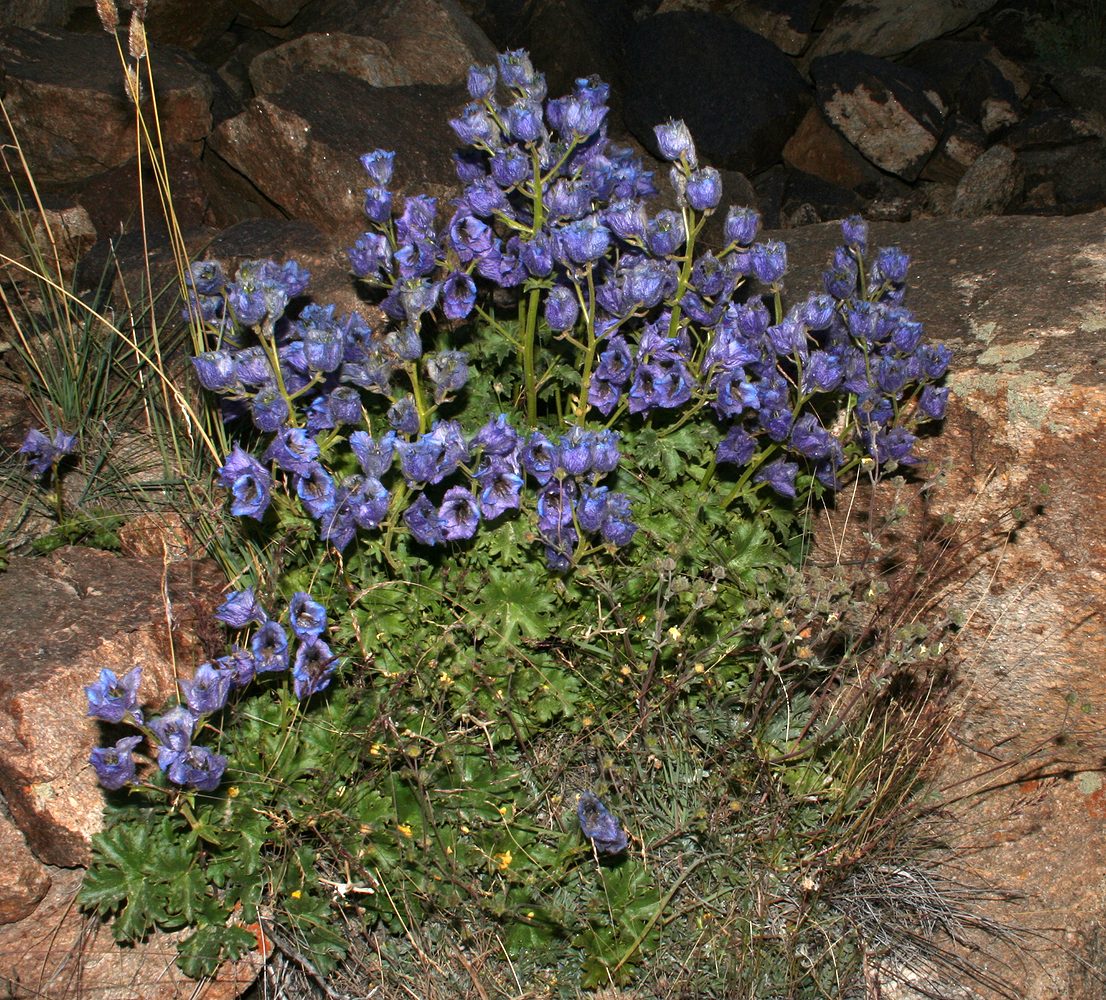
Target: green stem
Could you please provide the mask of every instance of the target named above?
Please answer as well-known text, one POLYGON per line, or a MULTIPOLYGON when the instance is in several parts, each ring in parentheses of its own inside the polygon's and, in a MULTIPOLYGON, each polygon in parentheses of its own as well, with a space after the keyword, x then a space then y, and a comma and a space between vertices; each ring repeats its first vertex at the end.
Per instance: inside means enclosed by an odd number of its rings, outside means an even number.
POLYGON ((418 362, 411 362, 407 367, 409 378, 412 388, 419 420, 419 435, 426 433, 429 412, 426 407, 418 371, 418 362))
MULTIPOLYGON (((592 262, 588 262, 586 272, 588 299, 586 303, 582 302, 586 322, 587 344, 581 376, 580 391, 577 402, 577 419, 580 423, 584 422, 588 406, 588 398, 597 346, 595 331, 595 294, 592 262)), ((581 294, 577 284, 577 295, 581 294)))
POLYGON ((521 347, 527 421, 531 427, 537 423, 537 387, 535 371, 535 353, 537 318, 540 299, 540 288, 532 287, 528 295, 525 317, 523 321, 523 334, 521 347))

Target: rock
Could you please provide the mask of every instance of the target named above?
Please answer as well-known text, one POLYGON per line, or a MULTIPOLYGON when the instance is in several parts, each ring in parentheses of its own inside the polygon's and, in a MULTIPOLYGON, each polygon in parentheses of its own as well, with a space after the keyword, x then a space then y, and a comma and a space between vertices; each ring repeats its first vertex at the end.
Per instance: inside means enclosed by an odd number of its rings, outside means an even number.
POLYGON ((192 0, 157 0, 148 5, 145 25, 150 42, 159 47, 169 45, 193 51, 211 46, 234 22, 239 5, 232 0, 208 0, 200 5, 192 0))
POLYGON ((76 4, 76 0, 0 0, 0 27, 42 27, 59 28, 64 27, 69 19, 76 4))
MULTIPOLYGON (((5 35, 0 47, 6 110, 18 124, 21 144, 38 183, 80 181, 129 161, 136 149, 134 108, 125 99, 122 68, 114 41, 102 32, 91 35, 20 28, 5 35)), ((191 60, 166 48, 159 52, 157 73, 158 109, 162 140, 169 146, 187 146, 196 157, 211 128, 212 83, 191 60)))
POLYGON ((81 205, 61 200, 56 204, 44 205, 41 213, 33 210, 21 215, 14 206, 6 206, 0 221, 0 253, 28 268, 38 268, 43 261, 56 278, 60 273, 61 282, 66 285, 71 281, 79 260, 96 241, 96 228, 87 212, 81 205))
POLYGON ((1090 142, 1054 149, 1027 150, 1018 154, 1019 161, 1025 169, 1028 185, 1038 190, 1038 196, 1045 194, 1052 192, 1052 210, 1067 214, 1094 211, 1106 205, 1106 144, 1101 139, 1090 142))
POLYGON ((945 105, 926 77, 914 70, 874 57, 852 53, 820 57, 811 66, 817 89, 817 100, 824 116, 847 140, 875 165, 908 181, 915 180, 936 148, 944 128, 947 112, 945 105))
POLYGON ((981 126, 986 134, 992 134, 999 128, 1015 123, 1021 116, 1020 100, 1014 83, 1005 76, 996 61, 1008 65, 988 43, 956 38, 927 42, 911 52, 902 60, 903 64, 919 71, 935 84, 948 107, 966 120, 981 126))
POLYGON ((1100 116, 1106 119, 1106 68, 1091 66, 1053 72, 1050 77, 1050 84, 1063 100, 1077 110, 1100 116))
POLYGON ((881 173, 836 131, 826 121, 818 107, 812 107, 807 112, 798 128, 783 148, 782 157, 786 165, 839 186, 859 191, 872 190, 878 185, 881 173))
POLYGON ((6 870, 4 879, 0 884, 0 925, 10 924, 21 920, 32 912, 50 887, 52 880, 48 869, 29 851, 22 831, 4 816, 0 814, 0 854, 5 860, 6 870))
POLYGON ((271 29, 279 29, 289 25, 308 4, 309 0, 244 0, 239 5, 239 17, 254 26, 271 29))
POLYGON ((373 37, 385 44, 396 64, 408 73, 410 82, 441 85, 460 84, 466 80, 468 67, 473 63, 487 64, 495 61, 496 49, 484 33, 456 0, 384 0, 371 4, 358 3, 353 0, 341 0, 309 20, 304 19, 303 26, 314 31, 342 32, 373 37))
POLYGON ((954 114, 947 123, 945 134, 937 150, 924 166, 920 176, 925 180, 956 183, 986 149, 986 139, 982 128, 958 115, 954 114))
POLYGON ((287 216, 309 221, 351 243, 365 227, 363 203, 366 180, 359 156, 378 147, 397 151, 394 190, 399 193, 429 193, 444 201, 458 190, 450 156, 458 143, 446 121, 468 96, 462 87, 427 86, 375 88, 357 79, 339 74, 312 72, 281 93, 257 98, 244 113, 222 124, 212 136, 212 149, 287 216))
POLYGON ((888 57, 902 54, 925 42, 960 30, 995 5, 996 0, 849 0, 835 10, 829 24, 811 48, 807 61, 830 54, 851 51, 873 56, 888 57))
POLYGON ((266 962, 259 949, 246 954, 240 961, 224 963, 211 977, 199 982, 186 978, 175 965, 176 944, 188 931, 171 934, 156 932, 133 946, 121 947, 113 941, 110 925, 91 922, 74 901, 83 876, 83 870, 56 870, 49 891, 30 915, 19 922, 0 927, 0 987, 6 987, 6 997, 48 997, 52 1000, 179 1000, 231 1000, 245 994, 266 962))
POLYGON ((711 14, 673 13, 649 17, 636 25, 627 42, 627 66, 635 69, 627 81, 625 108, 627 127, 654 155, 657 151, 653 127, 671 118, 683 118, 694 137, 702 161, 752 175, 778 161, 785 144, 810 104, 805 84, 783 54, 763 38, 725 18, 711 14))
POLYGON ((973 218, 986 215, 1002 215, 1018 198, 1022 192, 1024 184, 1024 172, 1012 149, 1004 145, 994 145, 976 159, 960 180, 951 210, 952 215, 961 218, 973 218))
POLYGON ((816 176, 783 166, 777 166, 757 177, 757 192, 761 210, 767 226, 787 229, 814 224, 832 219, 841 219, 857 212, 864 206, 864 200, 852 190, 836 185, 816 176))
POLYGON ((682 11, 707 11, 724 15, 755 32, 789 55, 798 55, 807 47, 813 34, 822 4, 820 0, 663 0, 654 13, 666 13, 682 11))
POLYGON ((394 60, 386 44, 374 38, 342 33, 315 33, 301 36, 257 55, 250 64, 249 77, 255 93, 261 95, 280 92, 297 81, 304 73, 323 71, 343 73, 377 87, 402 86, 415 82, 407 70, 394 60))
MULTIPOLYGON (((1100 968, 1094 949, 1106 917, 1106 843, 1100 835, 1106 808, 1098 734, 1106 723, 1106 502, 1106 349, 1104 345, 1106 261, 1101 250, 1106 211, 1066 219, 1014 216, 872 225, 871 245, 899 244, 913 256, 907 301, 933 338, 947 342, 954 354, 949 413, 941 434, 925 441, 924 453, 941 480, 925 490, 927 513, 957 530, 935 570, 946 582, 943 590, 934 583, 925 597, 968 613, 956 643, 965 700, 943 754, 942 776, 935 780, 962 841, 952 843, 950 875, 962 874, 960 847, 970 848, 975 874, 1025 896, 1012 907, 982 902, 984 915, 1022 929, 1009 944, 975 937, 958 955, 1023 1000, 1098 1000, 1102 986, 1085 971, 1100 968), (1009 513, 1023 510, 1020 528, 1009 513)), ((834 226, 788 233, 791 274, 802 289, 838 240, 834 226)))
POLYGON ((49 865, 72 866, 88 863, 88 838, 101 827, 102 792, 88 763, 89 750, 101 743, 101 726, 88 716, 82 687, 97 680, 101 668, 111 668, 120 676, 137 664, 143 665, 143 702, 157 708, 173 690, 176 669, 186 674, 203 656, 195 637, 197 627, 206 627, 223 580, 211 564, 187 563, 170 566, 167 576, 160 559, 138 564, 103 551, 68 547, 45 559, 13 558, 0 578, 0 605, 6 609, 0 635, 0 786, 12 817, 36 857, 49 865))
POLYGON ((1066 146, 1095 140, 1100 137, 1100 132, 1086 117, 1064 109, 1046 108, 1032 113, 1003 135, 1003 142, 1017 152, 1066 146))

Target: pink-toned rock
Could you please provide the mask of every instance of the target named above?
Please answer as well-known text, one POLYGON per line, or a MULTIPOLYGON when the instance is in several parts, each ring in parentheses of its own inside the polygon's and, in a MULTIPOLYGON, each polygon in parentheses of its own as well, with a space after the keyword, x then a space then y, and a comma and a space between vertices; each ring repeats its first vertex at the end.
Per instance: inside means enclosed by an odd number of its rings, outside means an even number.
MULTIPOLYGON (((20 141, 34 176, 39 183, 82 180, 129 161, 136 154, 135 111, 126 98, 121 64, 115 42, 103 32, 90 34, 22 29, 7 33, 0 44, 6 111, 16 124, 20 141)), ((197 158, 212 125, 211 106, 214 92, 210 80, 181 54, 165 49, 159 53, 156 80, 161 137, 167 145, 186 145, 197 158)))
POLYGON ((134 946, 121 947, 113 941, 110 925, 91 922, 74 901, 83 876, 83 870, 56 870, 52 886, 32 913, 20 922, 0 927, 0 989, 6 989, 4 996, 64 1000, 233 1000, 248 991, 265 961, 260 951, 251 952, 236 962, 227 962, 201 983, 185 977, 175 965, 177 941, 188 932, 169 934, 156 932, 134 946))
POLYGON ((350 75, 376 87, 385 87, 407 85, 415 82, 408 70, 394 59, 386 43, 371 37, 341 33, 314 33, 301 36, 258 55, 250 62, 249 72, 250 80, 256 94, 260 95, 280 92, 306 72, 330 71, 350 75))
POLYGON ((221 124, 212 137, 212 149, 287 216, 308 221, 351 244, 366 227, 363 205, 366 177, 359 156, 378 147, 397 151, 394 190, 397 194, 423 192, 439 197, 442 207, 458 189, 451 156, 457 142, 446 121, 467 98, 464 88, 427 86, 376 88, 343 74, 315 73, 306 75, 282 93, 258 98, 241 114, 221 124))
POLYGON ((985 215, 1000 215, 1012 205, 1022 192, 1024 185, 1024 173, 1013 150, 1002 144, 993 146, 976 159, 958 183, 956 194, 950 214, 962 218, 973 218, 985 215))
POLYGON ((0 605, 5 611, 0 628, 0 787, 11 815, 37 859, 53 865, 70 866, 87 863, 89 838, 101 828, 102 792, 87 759, 91 749, 101 743, 100 725, 88 716, 83 687, 95 681, 105 666, 121 676, 137 664, 143 667, 142 703, 157 709, 174 689, 176 674, 188 676, 202 657, 196 630, 207 627, 222 581, 211 563, 180 563, 163 568, 162 561, 135 562, 98 550, 67 547, 44 559, 14 558, 0 578, 0 605))
MULTIPOLYGON (((1016 946, 981 938, 965 960, 1024 1000, 1100 1000, 1102 984, 1086 970, 1099 968, 1096 950, 1106 918, 1106 842, 1101 833, 1106 814, 1100 734, 1106 723, 1106 499, 1106 369, 1103 352, 1106 211, 1069 218, 1015 216, 872 226, 871 245, 901 244, 912 256, 908 303, 934 336, 954 349, 949 414, 941 434, 925 441, 923 452, 941 478, 926 494, 927 513, 956 532, 941 569, 948 583, 927 596, 967 617, 956 641, 965 701, 944 761, 947 805, 976 875, 1024 895, 1015 907, 983 902, 985 915, 1025 929, 1016 946)), ((831 227, 788 233, 791 272, 797 285, 815 270, 838 237, 831 227)))
POLYGON ((842 138, 841 134, 829 125, 817 107, 812 107, 807 112, 795 133, 784 147, 782 155, 785 163, 789 166, 837 185, 856 190, 867 184, 875 184, 880 179, 879 171, 842 138))
POLYGON ((5 877, 0 883, 0 925, 10 924, 22 919, 32 912, 50 887, 51 879, 48 869, 28 850, 24 834, 8 819, 0 814, 0 855, 5 861, 5 877))

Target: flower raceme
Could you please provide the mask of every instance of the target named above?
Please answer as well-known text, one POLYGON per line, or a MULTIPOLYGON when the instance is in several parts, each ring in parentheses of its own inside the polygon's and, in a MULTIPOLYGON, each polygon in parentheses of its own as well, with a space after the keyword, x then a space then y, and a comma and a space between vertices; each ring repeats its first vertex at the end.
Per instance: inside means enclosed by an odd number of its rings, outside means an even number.
POLYGON ((635 534, 629 503, 606 491, 618 461, 588 465, 586 441, 603 430, 633 435, 645 422, 698 420, 704 424, 718 465, 745 467, 749 487, 793 498, 810 476, 834 490, 844 472, 866 458, 882 465, 912 462, 916 424, 943 417, 948 351, 925 343, 921 326, 902 302, 909 258, 897 248, 879 248, 868 266, 868 227, 858 216, 848 219, 822 288, 781 312, 788 248, 778 240, 757 241, 760 219, 753 208, 728 207, 721 250, 696 247, 703 220, 723 204, 720 174, 701 162, 685 123, 672 120, 656 127, 657 148, 669 165, 679 209, 655 208, 653 176, 632 153, 607 141, 605 84, 581 77, 571 94, 551 101, 526 52, 514 51, 468 73, 470 103, 449 123, 464 147, 453 157, 462 189, 446 218, 433 197, 392 194, 394 152, 365 153, 367 229, 349 251, 350 268, 383 319, 373 327, 361 316, 302 301, 309 277, 295 262, 246 261, 231 280, 211 261, 193 265, 190 289, 215 343, 193 361, 202 385, 224 398, 227 415, 251 421, 267 443, 257 459, 236 445, 219 474, 235 515, 263 520, 277 488, 297 498, 325 542, 343 550, 363 533, 403 528, 422 546, 461 544, 504 516, 529 518, 553 568, 571 568, 587 535, 600 546, 625 546, 635 534), (465 429, 470 401, 486 392, 479 380, 500 380, 472 322, 490 323, 491 292, 518 301, 521 327, 516 344, 517 412, 475 410, 484 427, 465 429), (577 380, 567 400, 554 400, 537 367, 543 351, 574 359, 577 380), (493 444, 489 426, 510 430, 511 446, 493 444), (618 507, 606 521, 596 513, 601 502, 618 507), (835 408, 850 417, 832 424, 835 408))
POLYGON ((144 740, 150 744, 159 767, 172 783, 206 793, 216 790, 228 765, 226 757, 194 742, 208 718, 223 710, 232 692, 247 686, 261 673, 290 671, 292 691, 302 701, 327 688, 340 663, 323 638, 327 628, 327 609, 305 592, 296 592, 288 607, 288 622, 297 645, 293 656, 284 626, 269 617, 250 587, 231 593, 215 612, 216 619, 235 631, 256 627, 246 646, 236 644, 230 654, 199 666, 191 679, 179 681, 182 701, 158 717, 146 721, 138 700, 143 670, 138 665, 120 678, 109 668, 102 669, 98 681, 85 687, 90 716, 108 723, 128 725, 138 733, 118 740, 113 746, 94 748, 89 759, 102 785, 110 791, 141 783, 134 754, 144 740))

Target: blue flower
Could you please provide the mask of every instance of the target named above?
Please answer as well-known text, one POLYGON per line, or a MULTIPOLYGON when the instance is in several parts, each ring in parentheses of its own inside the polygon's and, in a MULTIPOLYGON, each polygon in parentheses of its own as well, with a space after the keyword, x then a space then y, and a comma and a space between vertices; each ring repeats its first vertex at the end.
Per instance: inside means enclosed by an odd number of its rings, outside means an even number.
POLYGON ((502 457, 492 456, 477 472, 476 479, 480 488, 479 503, 480 516, 486 521, 494 520, 509 510, 518 510, 520 505, 520 497, 523 480, 516 467, 502 457))
POLYGON ((463 144, 484 148, 489 148, 499 144, 500 136, 498 125, 483 103, 473 101, 463 108, 460 116, 449 120, 449 124, 463 144))
POLYGON ((718 445, 716 451, 716 461, 720 464, 726 463, 738 465, 745 465, 751 459, 756 447, 756 442, 754 438, 738 425, 733 425, 726 436, 718 445))
POLYGON ((688 203, 693 210, 700 212, 712 212, 717 206, 721 200, 722 188, 720 173, 714 167, 704 167, 693 171, 687 178, 685 195, 688 203))
POLYGON ((141 667, 135 666, 120 679, 110 668, 101 668, 99 681, 84 688, 89 704, 88 715, 112 723, 120 723, 129 712, 133 714, 137 707, 137 694, 141 679, 141 667))
POLYGON ((216 392, 224 392, 234 388, 237 383, 234 358, 231 352, 224 350, 215 350, 202 353, 191 359, 199 380, 203 388, 216 392))
POLYGON ((266 433, 273 433, 279 430, 287 424, 290 413, 287 402, 275 385, 265 385, 257 392, 250 401, 251 416, 256 427, 266 433))
POLYGON ((742 247, 748 247, 752 245, 759 231, 761 223, 760 213, 755 208, 730 206, 723 228, 724 240, 726 244, 735 244, 742 247))
POLYGON ((255 633, 250 642, 250 648, 255 660, 257 673, 281 671, 287 668, 289 656, 287 635, 282 627, 275 621, 269 620, 255 633))
POLYGON ((463 351, 453 350, 446 350, 427 356, 425 364, 427 374, 434 386, 434 401, 440 404, 464 387, 468 380, 469 374, 467 354, 463 351))
POLYGON ((474 100, 482 100, 490 98, 494 95, 497 79, 497 71, 495 65, 482 66, 478 65, 471 65, 468 70, 467 77, 467 88, 470 95, 474 100))
POLYGON ((400 398, 387 410, 386 419, 395 432, 407 435, 413 435, 418 433, 420 425, 418 410, 413 397, 408 395, 400 398))
POLYGON ((942 387, 927 385, 923 389, 918 399, 918 411, 921 419, 942 420, 946 411, 949 391, 948 387, 942 387))
POLYGON ((376 528, 386 519, 391 501, 391 496, 388 491, 378 479, 370 476, 358 483, 354 482, 360 477, 351 477, 345 481, 347 486, 353 485, 348 495, 347 501, 354 523, 361 528, 376 528))
POLYGON ((611 232, 600 221, 598 216, 593 214, 583 219, 568 223, 558 231, 559 243, 565 256, 574 263, 583 264, 598 260, 606 254, 611 242, 611 232))
POLYGON ((863 255, 867 251, 868 225, 860 215, 853 215, 841 221, 841 228, 845 242, 849 247, 853 247, 863 255))
POLYGON ((537 430, 530 434, 523 448, 520 457, 522 466, 539 484, 544 485, 549 482, 558 463, 557 450, 546 436, 537 430))
POLYGON ((392 249, 387 237, 382 234, 366 232, 359 237, 352 248, 347 251, 353 273, 358 277, 364 278, 375 277, 390 270, 392 262, 392 249))
POLYGON ((100 784, 108 790, 117 790, 128 784, 133 783, 136 774, 133 750, 144 738, 139 735, 124 737, 117 741, 113 747, 100 747, 93 749, 90 755, 90 762, 95 770, 100 784))
POLYGON ((594 793, 586 791, 579 794, 577 813, 582 833, 588 840, 596 851, 601 854, 618 854, 628 847, 628 837, 621 824, 594 793))
POLYGON ((212 616, 232 628, 241 629, 252 623, 260 625, 268 620, 268 616, 257 600, 253 586, 243 590, 230 593, 212 616))
POLYGON ((361 162, 373 184, 379 186, 385 186, 389 184, 392 178, 395 156, 395 152, 378 149, 360 156, 361 162))
POLYGON ((40 476, 45 474, 66 455, 74 452, 78 438, 59 429, 55 433, 52 441, 40 430, 32 427, 28 432, 18 452, 27 456, 27 465, 33 475, 40 476))
POLYGON ((768 464, 758 471, 754 477, 754 482, 764 482, 771 486, 778 494, 791 498, 796 498, 795 480, 799 467, 794 463, 780 459, 768 464))
POLYGON ((657 257, 670 257, 684 244, 686 234, 681 217, 673 211, 665 209, 657 213, 647 224, 647 241, 650 252, 657 257))
POLYGON ((544 312, 545 319, 551 330, 561 332, 571 329, 575 324, 579 316, 579 305, 574 291, 567 286, 558 284, 548 293, 545 301, 544 312))
POLYGON ((349 438, 349 444, 366 476, 381 480, 391 467, 394 457, 396 436, 393 431, 389 431, 376 440, 366 432, 360 430, 352 433, 349 438))
POLYGON ((382 186, 374 186, 365 189, 364 212, 373 223, 384 224, 390 219, 392 211, 393 196, 391 191, 382 186))
POLYGON ((471 313, 476 300, 477 291, 475 283, 470 276, 462 272, 455 271, 448 276, 442 286, 442 307, 444 315, 451 320, 463 320, 471 313))
POLYGON ((661 158, 673 162, 683 159, 688 166, 694 167, 697 163, 697 157, 693 139, 684 121, 670 120, 667 123, 655 126, 654 129, 661 158))
POLYGON ((501 413, 494 418, 488 421, 475 436, 474 443, 482 447, 486 455, 497 456, 510 455, 518 451, 519 443, 519 435, 510 424, 507 414, 501 413))
POLYGON ((282 428, 276 434, 262 457, 266 461, 273 461, 280 469, 303 476, 310 475, 319 454, 319 448, 314 438, 301 428, 282 428))
POLYGON ((231 674, 233 686, 240 688, 248 686, 256 676, 257 664, 252 652, 235 645, 231 653, 217 658, 215 662, 223 670, 231 674))
POLYGON ((424 494, 420 493, 416 500, 404 512, 403 519, 414 538, 422 544, 433 546, 442 541, 444 536, 437 509, 424 494))
POLYGON ((209 662, 204 662, 196 670, 192 680, 180 680, 179 684, 189 707, 197 716, 207 715, 218 711, 224 707, 229 693, 233 678, 229 671, 217 668, 209 662))
POLYGON ((325 631, 327 624, 327 615, 326 610, 322 604, 314 600, 306 592, 298 591, 293 595, 289 607, 289 621, 294 634, 301 640, 317 638, 325 631))
POLYGON ((456 541, 471 538, 476 532, 480 518, 480 509, 476 498, 467 488, 456 486, 447 490, 438 511, 438 518, 444 540, 456 541))
POLYGON ((401 468, 410 486, 420 483, 438 483, 459 467, 460 463, 468 458, 468 451, 460 425, 457 421, 444 421, 434 423, 431 431, 412 442, 399 442, 396 447, 399 453, 401 468))
POLYGON ((316 638, 302 642, 297 650, 292 672, 294 693, 299 700, 303 700, 325 689, 329 684, 338 664, 338 660, 324 641, 316 638))
POLYGON ((167 775, 175 784, 191 786, 202 792, 212 792, 218 787, 227 765, 227 758, 202 746, 190 746, 173 760, 166 770, 167 775))
POLYGON ((153 732, 158 744, 157 754, 159 766, 162 770, 168 772, 172 766, 179 763, 190 748, 197 717, 188 709, 179 704, 162 716, 156 718, 149 723, 149 729, 153 732))
POLYGON ((321 520, 333 513, 336 505, 336 487, 333 479, 319 462, 311 462, 306 473, 295 475, 296 492, 306 510, 317 520, 321 520))
POLYGON ((787 252, 786 245, 779 241, 769 241, 765 243, 759 243, 754 245, 751 251, 751 264, 753 273, 763 284, 770 285, 778 282, 787 270, 787 252))
POLYGON ((558 450, 559 456, 559 467, 572 476, 581 477, 591 470, 592 464, 592 452, 595 434, 575 425, 567 434, 561 436, 558 450))

